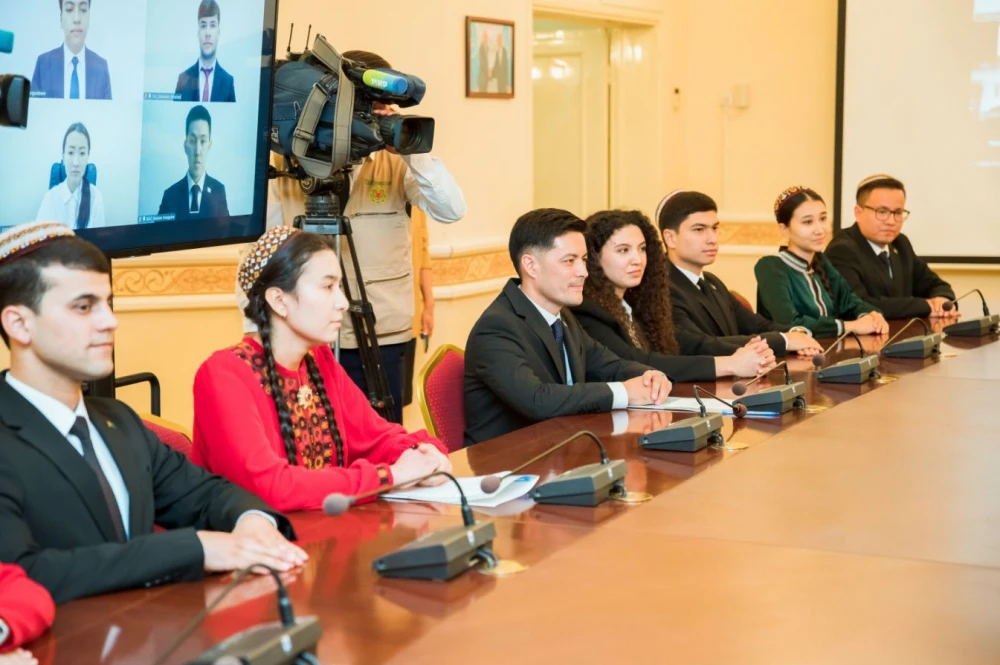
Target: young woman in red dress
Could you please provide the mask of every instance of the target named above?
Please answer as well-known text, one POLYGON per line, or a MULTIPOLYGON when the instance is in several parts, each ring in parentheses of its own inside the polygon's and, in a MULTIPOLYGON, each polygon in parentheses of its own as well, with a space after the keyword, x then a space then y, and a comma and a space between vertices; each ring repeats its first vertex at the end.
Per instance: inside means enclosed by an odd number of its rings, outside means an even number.
MULTIPOLYGON (((411 433, 382 419, 336 361, 329 345, 336 340, 348 303, 342 291, 340 266, 330 238, 283 226, 270 229, 251 248, 239 268, 238 281, 249 300, 244 313, 259 329, 235 346, 214 353, 198 370, 194 384, 194 438, 193 461, 253 492, 278 511, 318 510, 329 493, 354 495, 401 482, 412 481, 436 470, 451 471, 444 445, 423 431, 411 433)), ((438 484, 446 479, 437 476, 427 484, 438 484)))
POLYGON ((30 653, 18 647, 39 637, 52 625, 55 610, 52 598, 46 589, 29 579, 21 568, 15 565, 0 564, 0 665, 28 665, 38 662, 30 653))

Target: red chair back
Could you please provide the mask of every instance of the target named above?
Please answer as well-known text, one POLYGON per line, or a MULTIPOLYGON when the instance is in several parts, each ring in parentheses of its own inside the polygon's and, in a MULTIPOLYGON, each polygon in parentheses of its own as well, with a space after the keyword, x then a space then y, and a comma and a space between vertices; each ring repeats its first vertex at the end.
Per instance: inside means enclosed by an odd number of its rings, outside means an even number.
POLYGON ((452 345, 443 345, 437 349, 421 371, 417 389, 417 396, 426 429, 434 436, 440 439, 450 452, 460 449, 464 446, 465 419, 464 414, 464 350, 452 345))
POLYGON ((748 299, 746 299, 743 295, 736 291, 730 290, 731 295, 743 306, 747 309, 752 312, 754 311, 748 299))
POLYGON ((142 415, 143 424, 155 434, 162 442, 176 451, 182 453, 190 460, 191 458, 193 447, 191 436, 189 433, 179 426, 166 420, 149 415, 142 415))

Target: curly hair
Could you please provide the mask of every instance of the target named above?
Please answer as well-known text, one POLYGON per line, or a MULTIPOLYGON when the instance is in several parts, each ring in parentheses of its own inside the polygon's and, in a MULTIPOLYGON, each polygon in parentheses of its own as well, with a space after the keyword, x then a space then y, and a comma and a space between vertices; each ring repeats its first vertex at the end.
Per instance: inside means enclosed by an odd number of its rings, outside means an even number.
POLYGON ((629 317, 614 291, 614 286, 605 273, 600 262, 601 251, 614 233, 627 226, 637 226, 642 233, 646 243, 647 264, 640 285, 626 291, 625 300, 633 309, 633 321, 639 344, 643 349, 668 354, 679 354, 673 324, 669 285, 668 263, 658 233, 648 218, 640 211, 611 210, 595 213, 586 220, 586 236, 588 251, 587 269, 589 274, 584 286, 584 295, 609 312, 619 324, 628 329, 629 317))

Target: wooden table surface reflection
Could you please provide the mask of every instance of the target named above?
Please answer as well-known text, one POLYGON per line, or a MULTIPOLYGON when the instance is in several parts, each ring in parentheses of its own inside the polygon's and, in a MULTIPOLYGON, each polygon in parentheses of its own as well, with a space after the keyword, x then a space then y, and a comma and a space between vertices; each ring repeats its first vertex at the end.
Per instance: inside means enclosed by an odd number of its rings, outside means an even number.
MULTIPOLYGON (((641 449, 638 437, 692 414, 634 410, 551 420, 453 454, 457 474, 482 475, 511 468, 583 428, 600 436, 610 457, 627 460, 627 488, 652 494, 654 500, 634 507, 608 502, 596 508, 540 506, 527 501, 476 514, 497 524, 496 554, 528 565, 523 574, 498 580, 472 571, 449 583, 390 580, 374 575, 370 562, 431 530, 454 525, 460 517, 453 506, 380 502, 357 507, 338 519, 308 512, 291 516, 311 561, 287 581, 297 615, 319 615, 324 631, 318 654, 323 663, 550 663, 554 662, 811 663, 881 662, 932 663, 1000 663, 1000 493, 1000 432, 990 417, 1000 384, 1000 349, 994 338, 945 340, 940 359, 881 361, 882 374, 901 379, 884 385, 849 386, 818 383, 809 359, 790 358, 793 379, 806 381, 808 403, 829 407, 819 414, 792 412, 775 419, 725 419, 725 439, 749 446, 741 452, 668 453, 641 449)), ((31 646, 42 663, 151 663, 192 616, 216 597, 228 578, 214 577, 200 582, 85 599, 61 606, 52 632, 31 646)), ((179 664, 235 632, 276 618, 273 581, 263 577, 243 584, 170 661, 179 664)), ((598 459, 594 444, 582 439, 526 470, 545 478, 598 459)), ((702 385, 724 398, 733 397, 731 380, 702 385)), ((831 362, 858 355, 850 341, 831 352, 831 362)), ((888 337, 867 337, 865 349, 876 353, 888 337)), ((673 394, 690 397, 692 385, 677 385, 673 394)), ((762 385, 784 380, 777 370, 762 385)))

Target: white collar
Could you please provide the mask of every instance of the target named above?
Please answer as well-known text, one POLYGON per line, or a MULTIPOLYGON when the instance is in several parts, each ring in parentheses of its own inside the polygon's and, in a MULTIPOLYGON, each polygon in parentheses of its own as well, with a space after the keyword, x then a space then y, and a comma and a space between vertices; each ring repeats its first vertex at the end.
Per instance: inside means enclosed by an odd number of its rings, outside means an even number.
POLYGON ((210 73, 214 73, 214 71, 217 66, 217 57, 213 57, 210 67, 206 67, 205 61, 199 56, 198 66, 200 71, 206 68, 210 68, 210 73))
MULTIPOLYGON (((543 317, 548 325, 551 326, 557 320, 561 320, 561 316, 553 314, 539 305, 525 294, 525 296, 535 307, 543 317)), ((519 286, 518 287, 523 293, 523 289, 519 286)))
POLYGON ((880 255, 883 252, 888 252, 888 245, 884 246, 880 246, 876 243, 868 239, 866 239, 868 243, 874 251, 876 255, 880 255))
POLYGON ((81 398, 75 410, 69 409, 66 405, 54 398, 28 385, 14 377, 8 372, 6 376, 6 382, 23 397, 29 402, 64 436, 69 434, 78 417, 83 417, 90 423, 89 415, 84 400, 81 398))
POLYGON ((190 193, 192 188, 196 183, 199 187, 199 191, 202 196, 206 193, 205 188, 205 183, 207 175, 207 171, 203 173, 198 182, 197 183, 192 179, 189 170, 186 175, 187 183, 187 190, 190 195, 190 193))
POLYGON ((632 313, 633 311, 631 306, 623 299, 621 302, 623 307, 625 310, 630 319, 632 318, 632 313))
POLYGON ((60 196, 60 203, 65 204, 71 201, 78 203, 81 201, 82 195, 83 181, 75 192, 70 191, 67 182, 63 181, 57 188, 57 192, 60 196))
POLYGON ((695 286, 699 286, 700 281, 702 278, 703 274, 696 274, 686 269, 674 264, 677 269, 691 281, 695 286))
POLYGON ((72 57, 78 57, 78 67, 84 63, 86 58, 86 46, 84 45, 79 54, 74 54, 69 48, 64 40, 63 49, 65 63, 71 67, 72 65, 72 57))

